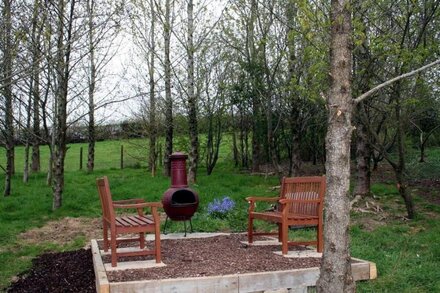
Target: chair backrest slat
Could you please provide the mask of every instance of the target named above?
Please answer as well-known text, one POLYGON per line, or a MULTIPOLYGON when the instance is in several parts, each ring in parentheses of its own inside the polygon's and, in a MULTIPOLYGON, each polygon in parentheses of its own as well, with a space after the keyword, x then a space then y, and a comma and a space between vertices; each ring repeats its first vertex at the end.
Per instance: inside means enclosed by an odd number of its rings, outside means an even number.
POLYGON ((103 215, 104 219, 110 222, 112 222, 115 217, 114 212, 112 205, 113 204, 108 180, 107 176, 104 176, 104 177, 97 179, 97 185, 98 191, 100 198, 103 215))
MULTIPOLYGON (((320 200, 321 204, 320 207, 321 211, 323 207, 323 201, 325 190, 325 176, 315 176, 313 177, 298 177, 290 178, 284 177, 282 181, 282 185, 281 189, 280 198, 294 199, 305 200, 320 200)), ((292 214, 310 216, 318 216, 317 203, 293 203, 288 205, 288 212, 292 214)))

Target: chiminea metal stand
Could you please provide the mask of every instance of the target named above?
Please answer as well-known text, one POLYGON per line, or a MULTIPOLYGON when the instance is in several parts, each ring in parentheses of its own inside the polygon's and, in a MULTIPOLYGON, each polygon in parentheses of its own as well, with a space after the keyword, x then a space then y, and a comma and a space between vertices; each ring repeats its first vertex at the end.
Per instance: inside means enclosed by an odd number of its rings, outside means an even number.
POLYGON ((177 151, 170 156, 171 168, 171 186, 164 194, 162 200, 163 207, 167 216, 164 227, 164 234, 166 234, 166 230, 168 223, 168 218, 174 221, 184 221, 185 237, 187 232, 186 221, 190 222, 191 233, 193 230, 191 218, 196 211, 199 203, 199 201, 197 193, 188 187, 186 171, 186 160, 188 156, 177 151))
MULTIPOLYGON (((167 215, 164 226, 163 233, 164 234, 166 235, 167 234, 166 230, 169 216, 167 215)), ((187 233, 187 229, 186 222, 188 221, 184 220, 183 219, 184 227, 184 237, 186 237, 187 233)), ((191 219, 189 219, 190 226, 190 230, 191 234, 193 232, 193 228, 191 219)))

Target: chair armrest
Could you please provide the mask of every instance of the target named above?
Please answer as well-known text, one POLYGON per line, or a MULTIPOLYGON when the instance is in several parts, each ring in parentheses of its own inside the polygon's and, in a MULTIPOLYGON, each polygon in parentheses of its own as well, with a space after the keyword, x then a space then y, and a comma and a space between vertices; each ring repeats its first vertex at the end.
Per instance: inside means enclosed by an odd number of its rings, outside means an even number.
POLYGON ((275 202, 279 200, 279 197, 248 197, 247 196, 246 201, 251 202, 260 201, 275 202))
POLYGON ((321 204, 322 200, 318 199, 314 200, 300 199, 281 199, 280 198, 279 203, 285 205, 283 204, 292 203, 310 203, 321 204))
POLYGON ((250 214, 254 212, 255 208, 255 204, 257 201, 264 202, 277 202, 279 199, 279 197, 247 197, 246 200, 248 201, 249 205, 248 213, 250 214))
POLYGON ((136 198, 132 199, 118 200, 113 201, 114 204, 122 204, 139 203, 144 203, 145 201, 144 199, 140 198, 136 198))
POLYGON ((125 204, 113 203, 113 207, 116 208, 134 208, 136 209, 148 207, 154 208, 158 208, 162 207, 162 204, 159 202, 143 202, 141 203, 125 204))

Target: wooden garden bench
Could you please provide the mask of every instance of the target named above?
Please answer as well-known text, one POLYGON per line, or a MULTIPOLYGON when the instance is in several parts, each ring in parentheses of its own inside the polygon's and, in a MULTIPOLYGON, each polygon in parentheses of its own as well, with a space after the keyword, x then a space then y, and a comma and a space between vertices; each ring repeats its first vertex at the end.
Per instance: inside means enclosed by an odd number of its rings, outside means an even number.
POLYGON ((249 202, 248 235, 248 242, 252 244, 254 235, 272 235, 277 233, 258 233, 254 232, 253 223, 254 219, 263 220, 278 224, 278 238, 282 245, 282 254, 288 254, 288 245, 316 245, 318 253, 323 251, 323 202, 325 191, 326 181, 325 176, 317 176, 315 177, 307 177, 283 178, 279 197, 249 197, 245 199, 249 202), (289 226, 305 227, 306 226, 317 226, 317 232, 316 241, 299 242, 289 241, 288 236, 288 230, 289 226), (276 203, 276 208, 272 211, 255 211, 255 205, 259 201, 271 202, 276 203))
POLYGON ((116 267, 118 258, 126 256, 154 255, 157 264, 161 262, 160 233, 160 219, 156 208, 162 207, 160 202, 146 202, 142 199, 133 199, 114 201, 112 199, 107 176, 97 179, 98 192, 100 197, 102 209, 103 236, 104 242, 104 251, 107 252, 110 246, 111 252, 111 261, 112 267, 116 267), (134 241, 139 241, 140 246, 140 250, 121 252, 117 250, 118 244, 122 242, 131 242, 134 241), (145 232, 155 233, 154 249, 148 250, 145 249, 145 232), (114 209, 136 209, 138 214, 123 216, 117 216, 114 209), (118 235, 123 234, 137 234, 138 232, 139 236, 135 238, 119 238, 118 235), (143 210, 148 206, 151 210, 151 216, 144 215, 143 210), (110 228, 110 242, 108 238, 108 231, 110 228))

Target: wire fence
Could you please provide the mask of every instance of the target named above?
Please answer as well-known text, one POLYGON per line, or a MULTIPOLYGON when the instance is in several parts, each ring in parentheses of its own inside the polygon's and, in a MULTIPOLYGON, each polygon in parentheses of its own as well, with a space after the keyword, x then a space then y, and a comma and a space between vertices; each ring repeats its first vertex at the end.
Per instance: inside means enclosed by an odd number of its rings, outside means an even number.
MULTIPOLYGON (((109 143, 97 143, 95 148, 94 169, 97 170, 116 169, 131 168, 142 168, 147 166, 149 153, 146 143, 119 143, 115 142, 109 143)), ((67 148, 64 171, 87 170, 88 152, 88 148, 87 144, 70 144, 67 148)), ((19 173, 23 172, 25 161, 25 149, 21 146, 15 147, 15 171, 19 173)), ((49 168, 49 158, 50 154, 48 146, 40 146, 40 172, 47 172, 49 168)), ((0 166, 6 166, 5 150, 0 148, 0 166)), ((29 164, 31 164, 32 149, 30 150, 29 157, 29 164)), ((159 149, 159 155, 163 152, 159 149)))

